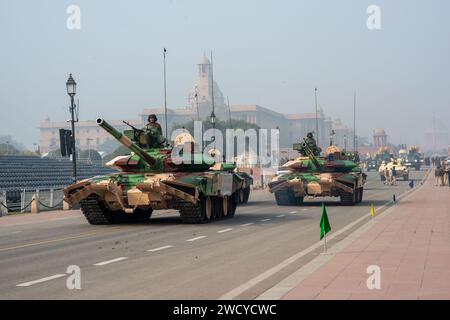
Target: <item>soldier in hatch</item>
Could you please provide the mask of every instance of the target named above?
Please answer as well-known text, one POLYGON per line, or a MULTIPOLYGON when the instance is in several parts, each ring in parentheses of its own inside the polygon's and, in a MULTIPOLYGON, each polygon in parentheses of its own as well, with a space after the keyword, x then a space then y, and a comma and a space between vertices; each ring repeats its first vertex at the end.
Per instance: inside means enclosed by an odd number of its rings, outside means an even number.
POLYGON ((145 125, 144 130, 145 131, 153 131, 150 129, 155 128, 156 128, 160 134, 161 136, 162 134, 162 129, 159 123, 157 122, 158 120, 155 114, 152 114, 148 116, 148 123, 145 125))
POLYGON ((148 122, 143 129, 143 131, 147 134, 149 142, 148 141, 148 146, 151 148, 160 148, 164 147, 165 143, 165 139, 162 134, 162 130, 161 125, 157 122, 157 118, 155 114, 152 114, 148 116, 148 122))
POLYGON ((314 156, 319 156, 321 151, 321 148, 318 147, 314 138, 312 132, 308 132, 310 133, 307 133, 307 137, 305 140, 305 141, 309 147, 310 147, 313 152, 314 156))

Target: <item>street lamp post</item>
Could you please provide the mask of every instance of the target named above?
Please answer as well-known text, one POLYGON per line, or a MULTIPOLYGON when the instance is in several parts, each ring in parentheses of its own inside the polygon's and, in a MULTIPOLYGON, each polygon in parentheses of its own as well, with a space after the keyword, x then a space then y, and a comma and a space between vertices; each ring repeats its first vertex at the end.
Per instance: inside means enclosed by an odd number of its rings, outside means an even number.
POLYGON ((73 180, 75 184, 77 177, 76 153, 75 125, 75 121, 74 114, 75 110, 74 97, 76 93, 76 85, 77 85, 72 76, 72 74, 70 74, 68 79, 66 83, 67 92, 71 99, 71 105, 70 109, 71 115, 72 140, 72 153, 73 175, 73 180))

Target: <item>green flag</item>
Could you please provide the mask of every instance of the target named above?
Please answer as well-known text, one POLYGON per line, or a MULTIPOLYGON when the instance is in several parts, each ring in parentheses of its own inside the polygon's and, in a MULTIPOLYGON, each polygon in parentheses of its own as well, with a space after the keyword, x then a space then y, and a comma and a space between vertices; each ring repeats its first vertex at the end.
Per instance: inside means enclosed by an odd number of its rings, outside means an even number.
POLYGON ((331 228, 328 220, 326 208, 323 202, 322 204, 322 215, 320 225, 321 230, 320 235, 320 241, 331 229, 331 228))

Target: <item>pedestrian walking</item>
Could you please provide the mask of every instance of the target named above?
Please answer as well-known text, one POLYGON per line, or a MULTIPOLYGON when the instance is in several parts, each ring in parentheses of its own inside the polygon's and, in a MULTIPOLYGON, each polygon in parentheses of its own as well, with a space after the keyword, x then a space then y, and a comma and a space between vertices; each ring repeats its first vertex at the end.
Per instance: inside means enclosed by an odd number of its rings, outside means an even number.
POLYGON ((392 185, 396 185, 396 171, 395 166, 393 166, 391 172, 391 183, 392 185))
POLYGON ((443 171, 441 166, 439 165, 441 164, 438 164, 435 169, 436 186, 442 185, 441 183, 441 179, 443 175, 443 171))

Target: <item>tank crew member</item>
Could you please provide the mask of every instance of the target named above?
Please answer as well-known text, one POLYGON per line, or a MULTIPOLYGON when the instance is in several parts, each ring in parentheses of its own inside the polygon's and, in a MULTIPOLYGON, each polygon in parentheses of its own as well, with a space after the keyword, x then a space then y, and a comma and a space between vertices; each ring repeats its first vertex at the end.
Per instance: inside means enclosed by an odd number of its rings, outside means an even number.
POLYGON ((307 133, 307 138, 305 139, 308 146, 312 149, 314 156, 319 156, 321 151, 321 150, 317 145, 312 132, 308 132, 310 133, 307 133))
POLYGON ((162 129, 159 123, 157 122, 158 120, 155 114, 152 114, 148 116, 148 123, 145 125, 144 130, 145 131, 150 131, 152 127, 153 128, 156 128, 162 136, 162 129))

